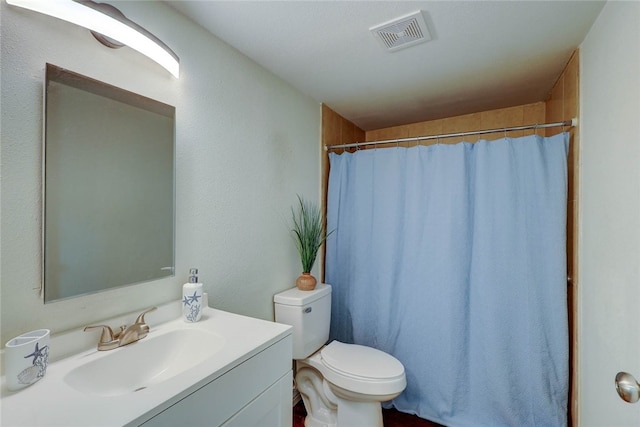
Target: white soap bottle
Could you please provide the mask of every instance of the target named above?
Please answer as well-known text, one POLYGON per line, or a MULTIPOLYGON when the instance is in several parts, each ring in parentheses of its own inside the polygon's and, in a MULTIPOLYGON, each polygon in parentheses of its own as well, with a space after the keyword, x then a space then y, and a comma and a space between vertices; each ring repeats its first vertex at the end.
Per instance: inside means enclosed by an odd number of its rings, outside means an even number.
POLYGON ((190 322, 190 323, 199 321, 201 317, 203 305, 203 284, 198 282, 198 276, 197 278, 198 270, 195 268, 191 268, 189 274, 189 282, 183 285, 182 309, 184 322, 190 322))

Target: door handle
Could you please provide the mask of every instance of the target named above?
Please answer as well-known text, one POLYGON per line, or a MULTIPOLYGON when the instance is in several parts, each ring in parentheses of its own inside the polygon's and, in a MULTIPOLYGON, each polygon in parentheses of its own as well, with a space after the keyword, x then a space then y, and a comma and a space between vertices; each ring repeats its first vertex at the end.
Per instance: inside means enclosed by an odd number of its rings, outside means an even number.
POLYGON ((633 403, 637 402, 640 398, 640 384, 636 380, 633 375, 625 372, 620 372, 615 376, 615 381, 616 389, 620 397, 624 400, 629 403, 633 403))

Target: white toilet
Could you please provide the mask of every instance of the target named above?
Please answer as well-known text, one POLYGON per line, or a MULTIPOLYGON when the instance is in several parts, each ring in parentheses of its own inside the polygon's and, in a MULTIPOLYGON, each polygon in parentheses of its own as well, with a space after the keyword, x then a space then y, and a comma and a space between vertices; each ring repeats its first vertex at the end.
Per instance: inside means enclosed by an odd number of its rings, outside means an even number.
POLYGON ((397 359, 386 353, 369 347, 333 341, 325 346, 329 336, 331 305, 331 285, 319 284, 314 291, 302 291, 296 288, 290 289, 274 296, 275 314, 275 321, 293 326, 293 357, 297 362, 295 381, 298 389, 301 394, 308 414, 305 420, 305 427, 382 427, 383 423, 380 403, 397 397, 406 387, 406 381, 404 367, 397 359))

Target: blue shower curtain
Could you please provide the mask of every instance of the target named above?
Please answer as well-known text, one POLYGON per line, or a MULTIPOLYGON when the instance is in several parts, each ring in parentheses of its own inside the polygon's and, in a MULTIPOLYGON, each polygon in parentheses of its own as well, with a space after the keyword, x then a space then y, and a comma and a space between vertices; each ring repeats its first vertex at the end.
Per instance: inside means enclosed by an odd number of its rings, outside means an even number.
POLYGON ((331 339, 371 346, 390 353, 406 366, 407 389, 391 403, 399 410, 450 426, 562 426, 567 424, 568 366, 568 345, 566 267, 567 132, 550 137, 532 136, 457 144, 363 150, 339 155, 330 153, 327 229, 336 231, 327 239, 326 282, 333 285, 331 339))

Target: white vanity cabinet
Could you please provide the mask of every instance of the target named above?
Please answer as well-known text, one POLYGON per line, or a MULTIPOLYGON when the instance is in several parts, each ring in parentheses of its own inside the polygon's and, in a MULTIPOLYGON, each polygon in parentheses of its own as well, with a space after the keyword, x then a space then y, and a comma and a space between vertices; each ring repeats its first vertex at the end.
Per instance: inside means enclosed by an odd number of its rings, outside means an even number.
POLYGON ((292 347, 291 336, 289 335, 234 367, 227 372, 207 383, 182 399, 145 421, 132 423, 128 425, 141 425, 145 427, 190 426, 287 427, 292 426, 292 370, 291 357, 292 347))
MULTIPOLYGON (((80 349, 50 363, 45 376, 33 385, 16 392, 8 391, 4 376, 0 384, 0 426, 5 427, 93 427, 136 426, 180 427, 185 426, 292 427, 292 345, 291 326, 240 315, 206 307, 199 322, 191 323, 182 321, 182 301, 175 301, 161 306, 149 318, 155 320, 147 337, 134 343, 108 351, 98 351, 92 341, 89 349, 80 349)), ((64 350, 86 338, 82 329, 51 337, 51 348, 64 350)), ((124 324, 135 318, 134 314, 106 320, 102 324, 124 324)))

